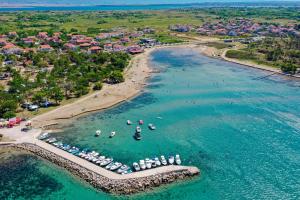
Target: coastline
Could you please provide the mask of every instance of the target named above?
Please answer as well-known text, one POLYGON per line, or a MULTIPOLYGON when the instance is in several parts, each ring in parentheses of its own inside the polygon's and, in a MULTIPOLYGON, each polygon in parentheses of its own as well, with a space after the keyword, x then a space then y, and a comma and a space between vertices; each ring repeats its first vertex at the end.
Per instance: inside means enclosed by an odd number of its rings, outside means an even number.
POLYGON ((94 187, 108 193, 123 195, 128 195, 136 193, 148 191, 154 188, 179 181, 189 179, 200 174, 200 170, 196 167, 190 166, 184 166, 174 165, 164 166, 147 170, 124 175, 117 174, 108 170, 102 168, 76 156, 54 147, 44 142, 34 139, 29 143, 25 142, 19 143, 0 143, 0 146, 2 150, 6 149, 12 151, 16 150, 17 152, 24 151, 40 157, 65 169, 74 175, 82 179, 94 187))
POLYGON ((153 72, 149 64, 150 54, 154 51, 164 48, 192 48, 202 54, 209 57, 215 58, 249 67, 271 72, 270 76, 274 74, 282 75, 291 78, 300 78, 300 76, 288 75, 283 73, 278 69, 267 66, 260 65, 250 62, 227 58, 225 55, 227 49, 221 51, 212 47, 205 46, 203 43, 206 39, 202 41, 199 40, 188 43, 162 46, 157 46, 153 48, 146 49, 144 53, 134 56, 127 67, 124 72, 125 80, 124 82, 118 84, 112 85, 105 84, 102 90, 84 96, 69 104, 61 106, 55 109, 32 118, 32 123, 35 128, 52 129, 58 125, 66 123, 67 121, 86 114, 110 108, 128 100, 133 98, 141 92, 146 84, 146 82, 153 72))
POLYGON ((76 100, 75 102, 62 106, 50 111, 37 116, 31 119, 32 123, 35 128, 50 129, 64 123, 77 117, 93 112, 99 111, 110 108, 128 100, 133 98, 141 92, 146 84, 147 79, 150 77, 153 72, 149 64, 150 54, 154 51, 164 48, 171 48, 175 47, 180 48, 193 48, 199 51, 199 53, 204 53, 207 48, 202 45, 198 45, 194 43, 189 43, 187 44, 180 44, 165 46, 157 46, 150 49, 146 49, 144 53, 134 56, 127 67, 124 72, 125 80, 124 82, 118 84, 112 85, 105 84, 101 90, 87 95, 76 100))

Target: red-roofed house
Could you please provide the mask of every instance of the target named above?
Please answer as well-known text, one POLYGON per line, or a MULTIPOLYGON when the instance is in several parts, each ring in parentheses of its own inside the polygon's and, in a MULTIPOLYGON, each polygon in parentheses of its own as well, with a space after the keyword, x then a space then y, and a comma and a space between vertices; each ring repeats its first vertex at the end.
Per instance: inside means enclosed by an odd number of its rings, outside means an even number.
POLYGON ((75 45, 71 43, 66 43, 65 45, 64 43, 64 48, 67 50, 73 50, 71 51, 77 50, 78 47, 75 45))
POLYGON ((8 35, 10 37, 16 37, 17 35, 17 33, 15 32, 9 32, 8 35))
POLYGON ((6 44, 2 49, 2 52, 7 55, 14 54, 20 54, 24 51, 22 49, 18 47, 11 43, 6 44))
POLYGON ((133 45, 135 46, 131 46, 127 48, 127 52, 131 54, 135 54, 142 53, 144 50, 141 46, 137 45, 133 45))
POLYGON ((39 47, 39 51, 48 52, 53 50, 53 48, 49 45, 42 45, 39 47))
POLYGON ((102 48, 98 46, 94 46, 88 49, 88 53, 97 53, 101 51, 102 49, 102 48))
POLYGON ((112 51, 112 44, 110 43, 108 43, 104 45, 104 50, 108 51, 112 51))
POLYGON ((41 39, 46 39, 48 37, 48 33, 46 32, 39 32, 37 37, 41 39))
POLYGON ((87 48, 91 46, 91 44, 89 43, 83 43, 79 45, 81 49, 82 48, 87 48))
POLYGON ((8 42, 4 39, 0 39, 0 46, 5 46, 7 43, 8 42))
POLYGON ((126 48, 122 45, 119 45, 117 44, 113 46, 113 50, 114 52, 118 52, 125 51, 126 48))

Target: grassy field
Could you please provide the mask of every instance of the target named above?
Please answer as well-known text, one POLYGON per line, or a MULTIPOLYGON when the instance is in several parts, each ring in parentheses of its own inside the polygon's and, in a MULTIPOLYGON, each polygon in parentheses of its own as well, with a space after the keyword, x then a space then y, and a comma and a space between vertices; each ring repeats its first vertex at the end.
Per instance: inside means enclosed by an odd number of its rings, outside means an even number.
POLYGON ((112 12, 108 11, 76 11, 70 12, 66 11, 44 12, 4 12, 0 13, 0 20, 1 24, 0 29, 0 34, 8 31, 33 30, 50 30, 55 31, 76 29, 81 33, 86 33, 90 28, 100 32, 118 28, 124 28, 130 31, 139 28, 150 27, 155 29, 162 33, 168 32, 168 26, 172 24, 187 24, 199 26, 206 22, 213 22, 221 20, 226 20, 241 17, 250 18, 258 22, 276 23, 280 24, 299 23, 300 9, 286 8, 251 8, 253 9, 237 8, 233 9, 229 8, 224 9, 220 8, 214 8, 210 9, 189 9, 162 11, 116 11, 112 12))

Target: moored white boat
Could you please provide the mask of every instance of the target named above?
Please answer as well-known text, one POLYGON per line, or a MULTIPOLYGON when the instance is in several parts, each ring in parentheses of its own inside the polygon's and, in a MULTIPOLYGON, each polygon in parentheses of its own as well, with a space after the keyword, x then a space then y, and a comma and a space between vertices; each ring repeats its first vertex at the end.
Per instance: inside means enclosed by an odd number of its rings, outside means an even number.
POLYGON ((169 161, 169 164, 173 165, 174 163, 174 156, 169 156, 168 163, 169 161))
POLYGON ((163 155, 161 157, 161 161, 162 165, 167 165, 167 161, 163 155))
POLYGON ((157 128, 152 124, 148 124, 148 128, 151 130, 155 130, 157 128))
POLYGON ((103 160, 100 164, 100 166, 104 166, 103 167, 111 163, 112 163, 113 159, 111 158, 107 158, 103 160))
POLYGON ((131 125, 133 123, 129 120, 127 120, 127 125, 131 125))
POLYGON ((116 164, 115 162, 113 166, 111 166, 110 170, 113 171, 121 167, 122 165, 122 163, 116 162, 116 164))
POLYGON ((181 164, 181 160, 179 154, 176 154, 175 157, 175 162, 178 166, 179 165, 181 164))
POLYGON ((101 130, 97 130, 95 134, 95 138, 96 137, 100 136, 101 132, 101 130))
POLYGON ((141 133, 142 129, 141 131, 141 127, 137 126, 136 129, 136 133, 141 133))
POLYGON ((116 132, 114 131, 112 131, 109 137, 111 138, 115 136, 116 134, 116 132))
POLYGON ((138 163, 136 162, 134 162, 133 165, 134 170, 136 171, 140 171, 141 169, 138 163))
POLYGON ((126 165, 122 165, 117 171, 117 173, 121 174, 126 171, 130 169, 131 168, 126 165))
POLYGON ((46 133, 42 133, 39 137, 38 135, 38 139, 43 140, 49 137, 49 133, 48 132, 44 132, 46 133))
POLYGON ((152 165, 152 163, 149 158, 146 158, 145 161, 147 170, 148 169, 150 169, 152 165))
POLYGON ((157 166, 161 166, 161 162, 159 161, 158 157, 155 157, 154 160, 157 166))
POLYGON ((115 163, 112 162, 108 164, 105 168, 109 170, 115 163))
POLYGON ((144 160, 140 160, 139 163, 141 169, 144 170, 146 169, 145 161, 144 160))

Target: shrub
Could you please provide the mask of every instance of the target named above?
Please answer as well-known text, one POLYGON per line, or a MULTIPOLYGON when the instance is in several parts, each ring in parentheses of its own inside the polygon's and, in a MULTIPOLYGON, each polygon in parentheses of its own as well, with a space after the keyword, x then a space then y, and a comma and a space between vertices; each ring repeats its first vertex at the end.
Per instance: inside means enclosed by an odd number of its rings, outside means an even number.
POLYGON ((104 85, 100 82, 99 82, 95 83, 95 84, 93 88, 93 90, 101 90, 103 86, 104 85))

